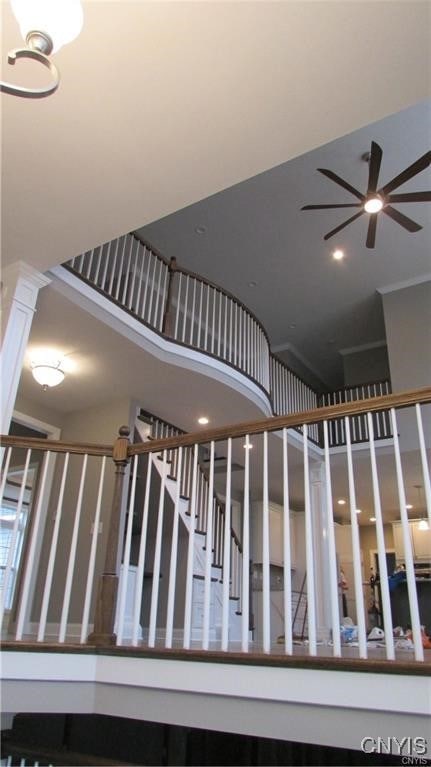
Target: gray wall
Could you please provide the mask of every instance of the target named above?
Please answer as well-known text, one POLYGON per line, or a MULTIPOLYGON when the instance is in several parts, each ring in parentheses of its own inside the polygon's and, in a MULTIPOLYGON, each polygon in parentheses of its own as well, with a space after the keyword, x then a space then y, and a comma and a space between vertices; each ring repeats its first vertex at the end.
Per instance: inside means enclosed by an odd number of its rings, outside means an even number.
POLYGON ((399 392, 404 390, 428 386, 431 384, 431 280, 414 286, 404 288, 383 294, 383 303, 389 362, 393 392, 399 392))
POLYGON ((389 370, 388 352, 386 346, 379 346, 379 347, 358 351, 343 355, 344 383, 345 386, 354 386, 387 379, 390 375, 389 370))

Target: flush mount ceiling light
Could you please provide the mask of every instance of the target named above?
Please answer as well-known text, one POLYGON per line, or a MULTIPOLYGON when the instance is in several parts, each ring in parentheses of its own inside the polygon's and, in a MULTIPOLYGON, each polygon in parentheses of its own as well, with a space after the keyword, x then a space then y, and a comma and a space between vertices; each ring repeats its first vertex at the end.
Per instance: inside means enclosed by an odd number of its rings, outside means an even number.
POLYGON ((32 374, 34 378, 42 387, 45 391, 60 384, 64 380, 65 374, 61 367, 61 360, 56 363, 52 362, 38 362, 40 361, 31 363, 32 374))
POLYGON ((431 202, 431 191, 400 193, 402 194, 390 194, 396 189, 427 168, 431 162, 431 151, 427 152, 378 190, 378 182, 383 151, 376 142, 372 141, 370 153, 362 156, 369 162, 369 171, 367 192, 363 194, 331 170, 323 168, 316 169, 322 174, 357 198, 358 202, 352 203, 305 205, 300 210, 314 210, 352 208, 357 208, 358 212, 325 235, 324 240, 329 239, 365 213, 370 214, 366 242, 366 248, 375 248, 377 222, 377 216, 381 211, 409 232, 417 232, 423 228, 391 205, 395 203, 431 202))
POLYGON ((54 82, 43 88, 28 88, 0 81, 0 90, 9 94, 27 98, 42 98, 55 92, 58 87, 60 79, 58 70, 54 64, 48 57, 51 53, 55 53, 65 44, 75 39, 80 33, 83 23, 83 14, 80 0, 11 0, 12 9, 20 28, 21 33, 26 43, 26 47, 13 49, 8 54, 8 63, 14 65, 18 59, 23 58, 36 60, 50 70, 54 82))
POLYGON ((209 418, 204 416, 198 418, 198 423, 202 425, 205 425, 209 423, 209 418))

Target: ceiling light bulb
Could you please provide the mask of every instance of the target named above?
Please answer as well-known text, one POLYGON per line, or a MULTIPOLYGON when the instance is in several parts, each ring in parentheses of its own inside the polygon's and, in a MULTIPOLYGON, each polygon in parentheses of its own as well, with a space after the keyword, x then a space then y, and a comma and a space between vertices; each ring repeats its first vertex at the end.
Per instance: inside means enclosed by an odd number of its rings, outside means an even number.
POLYGON ((406 509, 408 510, 413 509, 413 505, 411 504, 406 504, 406 509))
POLYGON ((427 531, 430 529, 429 526, 428 521, 425 519, 421 519, 418 526, 418 529, 422 531, 427 531))
POLYGON ((345 254, 344 253, 341 249, 337 249, 333 251, 332 255, 334 259, 335 260, 341 260, 343 259, 345 254))
POLYGON ((244 449, 251 449, 253 448, 253 444, 249 443, 246 443, 243 445, 244 449))
POLYGON ((382 210, 383 206, 383 200, 379 197, 375 196, 370 198, 364 203, 364 208, 367 213, 375 214, 382 210))
POLYGON ((205 425, 209 423, 209 419, 207 417, 203 416, 198 418, 198 423, 202 425, 205 425))
POLYGON ((345 505, 346 503, 347 502, 343 499, 340 499, 336 502, 340 505, 345 505))
POLYGON ((374 522, 376 521, 376 517, 371 517, 370 516, 369 521, 374 522))
POLYGON ((21 33, 25 41, 30 32, 40 32, 48 35, 53 44, 52 53, 56 52, 65 44, 75 39, 81 31, 83 24, 83 13, 80 0, 11 0, 12 9, 20 27, 21 33))
POLYGON ((356 514, 358 514, 362 513, 362 510, 360 509, 356 509, 356 514))

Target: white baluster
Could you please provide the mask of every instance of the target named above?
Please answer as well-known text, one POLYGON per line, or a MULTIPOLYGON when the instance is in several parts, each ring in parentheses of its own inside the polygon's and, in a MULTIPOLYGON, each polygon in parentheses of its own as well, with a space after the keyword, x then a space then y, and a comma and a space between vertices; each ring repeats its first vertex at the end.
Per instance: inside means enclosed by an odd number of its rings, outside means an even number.
POLYGON ((26 450, 26 458, 23 472, 21 482, 16 510, 8 552, 5 570, 3 576, 3 587, 0 596, 0 626, 2 626, 5 609, 14 559, 15 559, 23 505, 26 488, 27 478, 31 454, 31 449, 26 450))
POLYGON ((423 480, 424 489, 426 501, 429 525, 431 528, 431 487, 430 476, 428 466, 427 456, 422 417, 420 404, 416 404, 415 408, 416 412, 421 460, 423 480))
POLYGON ((21 641, 24 629, 24 625, 28 611, 28 606, 31 584, 34 578, 34 568, 36 553, 36 548, 38 544, 42 517, 42 513, 43 505, 45 501, 45 489, 51 453, 48 450, 44 456, 42 474, 38 494, 38 500, 34 516, 33 527, 29 546, 25 573, 22 591, 21 602, 18 615, 17 624, 16 640, 21 641))
POLYGON ((269 500, 268 477, 268 434, 265 430, 263 434, 263 503, 262 526, 262 588, 263 610, 263 649, 265 653, 270 653, 270 563, 269 540, 269 500))
POLYGON ((118 271, 116 291, 115 292, 115 299, 118 300, 119 298, 119 294, 122 274, 124 261, 127 238, 125 235, 122 239, 122 244, 120 262, 120 266, 118 271))
POLYGON ((153 326, 158 328, 158 324, 159 304, 161 303, 163 308, 163 301, 161 301, 161 293, 162 275, 165 265, 163 261, 159 259, 159 270, 157 286, 156 291, 156 298, 154 310, 153 326))
POLYGON ((210 468, 208 490, 208 498, 206 528, 205 574, 204 589, 203 620, 203 631, 202 648, 205 650, 209 648, 210 609, 211 593, 212 555, 213 525, 213 509, 214 487, 214 441, 210 442, 210 468))
POLYGON ((167 451, 164 449, 162 463, 162 474, 158 509, 157 528, 154 558, 153 573, 153 581, 151 599, 149 634, 148 643, 149 647, 155 647, 155 642, 156 628, 158 601, 161 557, 164 504, 165 489, 167 469, 167 451))
POLYGON ((382 603, 383 620, 385 635, 386 653, 388 660, 394 660, 395 655, 394 650, 393 631, 388 579, 384 534, 377 465, 374 441, 374 432, 373 427, 372 414, 368 411, 367 416, 372 477, 375 521, 378 553, 378 557, 382 603))
MULTIPOLYGON (((9 447, 6 453, 6 458, 4 466, 3 471, 0 489, 0 505, 2 502, 5 488, 8 475, 9 468, 12 451, 12 447, 9 447)), ((3 454, 3 448, 2 451, 3 454)))
POLYGON ((420 619, 417 594, 415 573, 408 515, 406 505, 406 499, 401 460, 396 414, 393 407, 390 411, 391 418, 394 447, 398 493, 403 544, 406 572, 410 619, 415 651, 415 659, 418 661, 424 661, 424 655, 422 641, 420 619))
POLYGON ((98 246, 96 249, 98 252, 96 263, 96 267, 94 279, 94 283, 97 287, 99 277, 101 261, 103 246, 98 246))
POLYGON ((133 460, 132 481, 130 491, 130 497, 128 511, 127 525, 122 567, 122 576, 120 579, 119 599, 118 610, 117 645, 121 645, 123 641, 127 590, 130 561, 131 542, 132 538, 134 509, 136 490, 138 455, 135 455, 133 460))
POLYGON ((201 337, 202 317, 203 295, 203 283, 201 280, 200 285, 199 310, 198 321, 198 326, 197 341, 196 346, 201 349, 201 337))
POLYGON ((221 351, 221 340, 222 336, 221 331, 221 310, 223 295, 219 292, 217 292, 218 315, 218 325, 217 352, 217 356, 220 357, 221 351))
POLYGON ((144 245, 144 255, 146 258, 144 282, 145 283, 144 292, 140 314, 141 318, 145 320, 147 319, 147 299, 150 282, 150 270, 152 254, 150 250, 144 245))
POLYGON ((189 345, 193 345, 193 339, 195 323, 195 319, 196 311, 195 313, 196 291, 196 285, 197 281, 193 277, 193 289, 192 300, 191 319, 190 326, 189 341, 189 345))
POLYGON ((179 447, 178 454, 177 480, 173 522, 171 548, 167 611, 166 628, 166 638, 165 645, 168 649, 172 647, 174 612, 175 599, 176 579, 178 548, 179 509, 181 491, 182 459, 183 448, 179 447))
POLYGON ((110 296, 114 295, 113 294, 113 284, 115 276, 117 263, 119 245, 119 241, 118 237, 115 241, 115 246, 113 262, 111 269, 109 284, 109 286, 107 291, 110 296))
POLYGON ((52 539, 50 545, 50 551, 45 582, 38 632, 37 641, 43 641, 45 635, 47 615, 51 590, 54 566, 57 550, 58 541, 61 518, 62 514, 65 486, 67 475, 69 459, 69 453, 65 453, 62 475, 55 517, 52 539))
POLYGON ((249 588, 249 562, 250 554, 249 535, 250 513, 250 488, 249 484, 250 478, 250 444, 249 435, 245 435, 244 478, 244 497, 243 520, 243 548, 242 571, 242 593, 243 597, 241 626, 242 630, 242 652, 248 652, 249 640, 249 604, 248 600, 249 588))
POLYGON ((283 454, 283 564, 284 568, 283 572, 284 592, 283 598, 284 608, 284 626, 285 648, 286 654, 291 655, 293 651, 292 622, 292 590, 291 567, 291 547, 290 524, 289 490, 288 456, 287 433, 287 429, 283 428, 282 434, 283 454))
POLYGON ((345 427, 348 471, 349 497, 351 526, 353 561, 354 583, 356 610, 358 630, 359 656, 362 658, 367 658, 366 630, 366 624, 362 584, 362 578, 361 557, 359 528, 356 510, 357 506, 354 477, 351 441, 350 418, 345 416, 345 427))
POLYGON ((216 292, 215 287, 212 291, 212 318, 211 341, 211 353, 214 353, 215 337, 215 312, 216 296, 216 292))
POLYGON ((88 454, 84 454, 77 501, 72 536, 70 544, 70 548, 62 610, 60 623, 59 636, 59 642, 63 643, 65 639, 71 595, 72 584, 76 560, 76 554, 79 530, 79 526, 81 513, 88 458, 88 454))
POLYGON ((106 291, 106 284, 109 264, 110 260, 112 241, 106 244, 106 251, 104 254, 105 246, 104 244, 101 250, 102 256, 104 259, 104 265, 102 273, 101 283, 100 286, 102 290, 106 291))
POLYGON ((146 318, 149 324, 152 324, 152 310, 154 301, 154 297, 156 292, 156 271, 157 267, 158 259, 153 253, 152 256, 153 260, 153 264, 152 275, 150 281, 150 289, 148 311, 147 318, 146 318))
POLYGON ((184 636, 183 645, 185 649, 190 649, 191 631, 192 603, 193 589, 194 559, 195 520, 196 516, 196 502, 198 489, 197 485, 198 457, 198 445, 194 444, 192 485, 190 505, 190 524, 188 545, 187 560, 186 588, 185 601, 184 630, 184 636))
POLYGON ((331 618, 332 635, 333 643, 333 654, 336 658, 341 656, 340 630, 340 620, 338 598, 338 578, 336 562, 336 551, 333 512, 333 506, 332 485, 330 467, 329 445, 328 432, 328 423, 326 419, 323 423, 324 441, 325 477, 326 503, 326 515, 328 554, 331 618))
POLYGON ((231 572, 230 554, 231 550, 231 474, 232 448, 232 440, 230 437, 227 442, 227 458, 226 481, 225 504, 225 521, 223 551, 223 570, 222 605, 222 623, 221 648, 224 652, 228 650, 229 626, 229 596, 231 572))
POLYGON ((106 464, 106 456, 103 456, 100 473, 95 515, 93 525, 93 530, 87 578, 82 621, 81 635, 80 640, 81 644, 85 642, 88 634, 89 616, 93 586, 97 547, 99 531, 101 507, 103 492, 104 480, 106 464))
POLYGON ((305 532, 306 554, 307 597, 308 636, 309 642, 309 654, 313 656, 317 654, 316 627, 315 586, 314 554, 313 545, 313 525, 311 513, 310 485, 309 470, 308 439, 308 427, 306 423, 303 427, 303 450, 304 472, 304 490, 305 512, 305 532))
POLYGON ((144 501, 142 519, 141 535, 140 539, 137 570, 136 575, 136 586, 133 607, 132 632, 132 645, 137 647, 138 643, 139 625, 144 581, 145 575, 145 563, 149 505, 153 458, 152 454, 148 453, 148 459, 144 501))
POLYGON ((223 349, 224 347, 223 357, 226 362, 229 358, 229 355, 227 345, 227 338, 228 316, 227 318, 228 310, 228 298, 225 294, 225 300, 224 304, 225 308, 224 315, 224 328, 223 349))

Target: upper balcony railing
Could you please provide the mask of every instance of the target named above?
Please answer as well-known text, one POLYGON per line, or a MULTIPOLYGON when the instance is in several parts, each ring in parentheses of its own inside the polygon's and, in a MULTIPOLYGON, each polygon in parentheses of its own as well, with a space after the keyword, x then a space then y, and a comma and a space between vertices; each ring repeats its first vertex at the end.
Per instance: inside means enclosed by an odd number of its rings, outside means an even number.
MULTIPOLYGON (((390 393, 388 382, 344 389, 329 394, 321 395, 305 382, 281 360, 271 353, 269 339, 263 326, 250 310, 228 291, 198 275, 179 267, 174 258, 169 261, 133 234, 127 234, 71 259, 64 266, 150 328, 180 344, 197 349, 222 361, 244 374, 264 390, 271 400, 274 415, 286 415, 312 409, 327 404, 335 404, 390 393)), ((390 435, 389 419, 378 414, 376 418, 376 434, 379 439, 390 435)), ((344 444, 346 438, 341 428, 335 423, 330 445, 344 444)), ((366 424, 359 420, 354 425, 353 442, 366 437, 366 424)), ((309 436, 317 445, 321 443, 318 425, 313 423, 309 436)))

